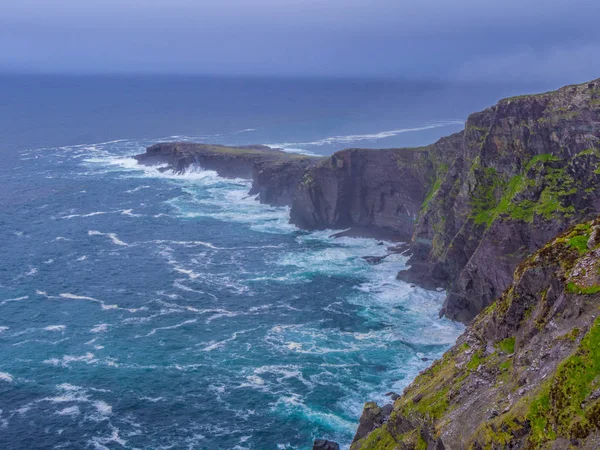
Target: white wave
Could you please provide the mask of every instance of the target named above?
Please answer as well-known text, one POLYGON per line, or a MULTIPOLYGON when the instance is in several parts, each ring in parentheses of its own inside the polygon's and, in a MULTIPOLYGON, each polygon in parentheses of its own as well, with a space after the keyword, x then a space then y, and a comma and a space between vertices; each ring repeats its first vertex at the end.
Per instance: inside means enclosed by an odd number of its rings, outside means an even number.
POLYGON ((143 396, 145 397, 140 397, 140 400, 148 401, 152 403, 156 403, 163 400, 163 397, 151 397, 143 396))
POLYGON ((67 407, 61 410, 56 412, 57 415, 64 416, 76 416, 80 415, 80 411, 79 407, 75 405, 76 406, 73 406, 67 407))
POLYGON ((25 295, 27 296, 24 296, 13 298, 6 299, 1 302, 0 301, 0 305, 4 305, 4 304, 12 302, 16 302, 25 300, 29 299, 29 296, 25 295))
POLYGON ((109 238, 113 243, 113 244, 121 246, 129 246, 129 244, 128 244, 123 241, 119 239, 115 233, 104 233, 94 230, 89 230, 88 233, 89 236, 105 236, 109 238))
POLYGON ((284 415, 293 417, 299 414, 303 416, 310 423, 318 425, 327 429, 331 429, 351 435, 355 431, 356 423, 345 419, 335 414, 325 411, 320 411, 307 406, 299 395, 295 394, 281 396, 272 406, 272 409, 277 411, 284 415))
POLYGON ((142 185, 144 186, 139 186, 135 188, 130 190, 126 190, 125 193, 134 193, 139 191, 143 189, 148 189, 152 187, 148 185, 142 185))
POLYGON ((423 131, 443 127, 459 125, 464 125, 464 121, 460 120, 448 120, 419 127, 405 128, 366 134, 349 135, 335 136, 313 141, 296 143, 287 143, 267 144, 269 147, 286 149, 290 148, 298 150, 302 150, 297 146, 321 146, 335 144, 349 144, 355 142, 366 140, 378 140, 396 136, 403 133, 423 131))
POLYGON ((24 415, 29 411, 31 410, 31 406, 27 405, 15 410, 15 412, 19 414, 20 415, 24 415))
POLYGON ((65 216, 62 216, 61 219, 65 219, 80 218, 84 218, 108 214, 108 212, 98 211, 99 212, 94 212, 86 214, 73 214, 65 216))
POLYGON ((190 319, 178 324, 170 326, 161 327, 155 328, 149 332, 146 336, 150 336, 155 334, 156 332, 165 330, 169 330, 179 328, 186 325, 196 323, 198 319, 190 319))
POLYGON ((104 415, 108 415, 112 414, 112 406, 107 403, 103 401, 99 400, 100 401, 94 401, 93 404, 94 406, 100 414, 104 415))
POLYGON ((31 267, 29 271, 24 274, 24 276, 32 276, 38 273, 38 271, 35 267, 31 267))
POLYGON ((102 309, 105 310, 119 309, 118 305, 114 304, 107 304, 103 301, 91 297, 85 296, 81 296, 68 293, 60 293, 59 296, 61 298, 76 300, 83 300, 95 302, 100 304, 102 309))
POLYGON ((82 256, 76 259, 78 261, 83 261, 87 259, 87 256, 85 255, 82 256))
POLYGON ((82 362, 88 364, 93 364, 99 361, 98 360, 93 353, 88 352, 84 355, 76 356, 69 355, 65 355, 61 358, 51 358, 43 361, 43 363, 54 366, 58 366, 66 368, 73 362, 82 362))
MULTIPOLYGON (((126 447, 127 442, 119 436, 119 429, 114 427, 113 428, 111 435, 106 437, 93 437, 90 442, 93 447, 100 450, 109 450, 109 447, 105 446, 108 444, 115 443, 122 447, 126 447)), ((111 448, 115 448, 112 445, 111 448)))
POLYGON ((265 381, 260 377, 256 375, 252 375, 245 378, 252 384, 261 386, 265 384, 265 381))
MULTIPOLYGON (((251 329, 238 331, 233 333, 230 337, 221 341, 211 341, 201 350, 205 352, 209 352, 224 346, 229 342, 236 340, 238 336, 253 331, 257 330, 259 328, 253 328, 251 329)), ((205 345, 203 344, 197 344, 200 345, 205 345)))
POLYGON ((104 323, 96 325, 89 331, 92 333, 103 333, 107 331, 108 329, 108 324, 104 323))
POLYGON ((139 214, 135 214, 131 211, 133 211, 133 209, 126 209, 121 211, 121 215, 124 215, 130 217, 141 217, 143 216, 139 214))
POLYGON ((200 241, 186 241, 166 240, 155 240, 151 243, 160 244, 165 244, 180 245, 188 247, 199 246, 204 246, 209 248, 218 250, 219 249, 224 249, 214 245, 208 242, 200 241))
POLYGON ((0 333, 1 333, 8 330, 10 328, 7 326, 0 326, 0 333))
POLYGON ((12 383, 14 379, 12 375, 6 372, 0 372, 0 381, 3 381, 8 383, 12 383))
POLYGON ((51 325, 53 326, 48 326, 43 329, 46 331, 53 331, 64 332, 64 331, 66 328, 66 326, 64 325, 51 325))
MULTIPOLYGON (((97 303, 101 305, 102 310, 124 310, 132 313, 136 313, 142 311, 146 311, 147 307, 144 306, 136 308, 124 308, 120 307, 116 304, 107 304, 103 301, 92 297, 86 296, 82 296, 69 293, 60 293, 58 297, 61 298, 75 300, 84 300, 93 302, 97 303)), ((57 297, 48 296, 48 294, 42 291, 38 291, 39 294, 47 297, 48 298, 55 298, 57 297)))

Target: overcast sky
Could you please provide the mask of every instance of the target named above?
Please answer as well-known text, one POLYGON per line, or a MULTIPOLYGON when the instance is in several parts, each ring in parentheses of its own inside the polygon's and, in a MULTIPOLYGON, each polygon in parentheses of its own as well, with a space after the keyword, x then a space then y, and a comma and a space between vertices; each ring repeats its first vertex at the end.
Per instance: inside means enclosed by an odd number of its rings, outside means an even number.
POLYGON ((219 0, 0 0, 0 70, 16 72, 230 74, 275 75, 374 76, 418 79, 511 80, 574 82, 600 77, 600 0, 219 0))

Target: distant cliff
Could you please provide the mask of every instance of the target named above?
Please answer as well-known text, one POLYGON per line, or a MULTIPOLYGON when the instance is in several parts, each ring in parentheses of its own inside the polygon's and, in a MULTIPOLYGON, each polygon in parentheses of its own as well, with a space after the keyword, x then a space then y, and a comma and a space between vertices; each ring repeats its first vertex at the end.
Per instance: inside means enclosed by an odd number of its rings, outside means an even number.
POLYGON ((422 372, 395 402, 393 407, 381 408, 372 402, 366 404, 352 450, 388 450, 535 449, 600 448, 600 283, 600 220, 577 225, 551 242, 519 265, 508 288, 502 296, 478 316, 459 339, 454 347, 428 369, 422 372))
POLYGON ((149 165, 162 165, 162 170, 171 170, 177 173, 183 173, 195 165, 204 169, 216 171, 220 176, 228 178, 244 178, 253 180, 250 195, 257 195, 261 202, 279 206, 284 205, 290 205, 297 188, 307 169, 316 163, 319 158, 285 152, 258 145, 238 147, 182 142, 156 144, 147 148, 146 153, 134 156, 140 164, 149 165))

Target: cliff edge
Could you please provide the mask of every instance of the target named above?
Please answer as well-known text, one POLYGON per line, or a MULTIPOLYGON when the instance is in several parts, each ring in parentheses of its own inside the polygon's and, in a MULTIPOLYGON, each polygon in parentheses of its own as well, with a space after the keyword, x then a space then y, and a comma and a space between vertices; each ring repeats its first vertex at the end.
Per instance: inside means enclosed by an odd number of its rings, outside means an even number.
POLYGON ((388 449, 416 450, 469 449, 564 449, 571 448, 600 449, 600 239, 600 220, 579 224, 550 242, 519 265, 509 287, 501 297, 481 313, 466 330, 451 350, 416 378, 386 413, 374 403, 367 403, 351 450, 388 449))

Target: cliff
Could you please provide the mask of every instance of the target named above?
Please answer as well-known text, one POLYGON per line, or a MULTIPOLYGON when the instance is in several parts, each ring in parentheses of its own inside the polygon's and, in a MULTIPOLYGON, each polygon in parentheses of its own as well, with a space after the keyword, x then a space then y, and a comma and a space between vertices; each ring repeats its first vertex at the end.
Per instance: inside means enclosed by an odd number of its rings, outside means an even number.
POLYGON ((600 220, 578 225, 558 237, 528 258, 516 270, 511 284, 501 297, 478 316, 443 358, 421 373, 387 411, 372 403, 366 405, 352 450, 383 449, 453 449, 563 449, 570 448, 597 449, 600 445, 600 220))
POLYGON ((293 199, 290 221, 304 229, 342 228, 353 228, 357 230, 368 230, 375 235, 407 240, 412 236, 414 223, 426 195, 427 187, 433 171, 433 165, 427 149, 397 149, 377 150, 349 149, 338 152, 310 168, 304 176, 293 199))
POLYGON ((290 205, 294 194, 307 168, 316 163, 319 158, 283 152, 269 147, 259 145, 238 147, 182 142, 156 144, 147 148, 145 153, 133 157, 142 165, 162 165, 161 170, 171 170, 177 173, 183 173, 193 166, 198 166, 204 169, 216 171, 220 176, 228 178, 243 178, 253 180, 250 195, 257 195, 261 202, 276 205, 290 205))
MULTIPOLYGON (((566 87, 550 93, 517 97, 500 101, 496 106, 470 116, 463 131, 457 139, 460 143, 455 159, 437 164, 427 200, 420 211, 413 237, 413 265, 409 271, 400 274, 400 278, 410 281, 430 280, 430 284, 446 287, 449 293, 442 313, 451 319, 468 322, 507 288, 517 264, 549 240, 574 223, 595 217, 600 210, 599 170, 600 150, 600 79, 586 84, 566 87)), ((440 143, 436 143, 428 151, 432 154, 441 154, 440 143)))

